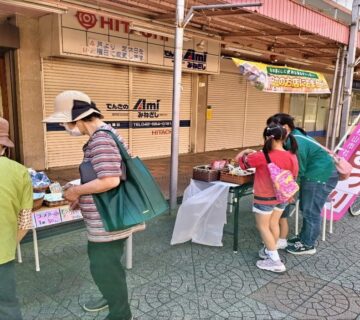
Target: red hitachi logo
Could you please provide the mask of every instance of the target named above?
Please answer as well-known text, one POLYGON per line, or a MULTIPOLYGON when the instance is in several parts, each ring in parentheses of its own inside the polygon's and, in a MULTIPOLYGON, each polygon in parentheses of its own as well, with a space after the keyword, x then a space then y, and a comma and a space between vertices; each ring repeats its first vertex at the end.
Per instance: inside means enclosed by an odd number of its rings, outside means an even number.
MULTIPOLYGON (((90 13, 81 11, 77 11, 75 15, 80 25, 87 30, 94 28, 98 23, 101 29, 106 29, 117 32, 123 32, 128 34, 130 32, 129 25, 130 27, 130 22, 117 19, 100 16, 98 20, 97 15, 90 13)), ((163 40, 168 41, 167 37, 157 35, 145 32, 141 32, 140 34, 146 38, 150 38, 163 40)))

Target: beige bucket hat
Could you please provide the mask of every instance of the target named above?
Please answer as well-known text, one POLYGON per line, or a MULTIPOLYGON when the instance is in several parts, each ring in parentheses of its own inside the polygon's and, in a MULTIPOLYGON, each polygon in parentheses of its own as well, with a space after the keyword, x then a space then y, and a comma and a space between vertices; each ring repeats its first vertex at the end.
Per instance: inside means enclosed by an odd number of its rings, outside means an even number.
POLYGON ((7 120, 1 117, 0 118, 0 145, 13 148, 14 146, 13 142, 9 139, 9 124, 7 120))
POLYGON ((43 122, 50 123, 67 123, 76 121, 81 119, 93 113, 101 114, 101 112, 97 109, 95 105, 91 100, 89 96, 82 92, 73 90, 68 90, 63 92, 56 96, 55 100, 54 109, 54 113, 49 116, 43 120, 43 122))

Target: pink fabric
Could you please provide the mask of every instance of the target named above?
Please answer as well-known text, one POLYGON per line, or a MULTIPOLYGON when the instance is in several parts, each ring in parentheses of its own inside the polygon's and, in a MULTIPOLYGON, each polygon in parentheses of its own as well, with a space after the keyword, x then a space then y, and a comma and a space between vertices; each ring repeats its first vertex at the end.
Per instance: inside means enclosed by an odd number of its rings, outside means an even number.
POLYGON ((299 187, 295 181, 294 177, 290 171, 279 168, 277 165, 271 162, 268 165, 270 176, 272 180, 275 191, 276 198, 282 203, 288 202, 291 197, 295 195, 295 194, 299 189, 299 187))

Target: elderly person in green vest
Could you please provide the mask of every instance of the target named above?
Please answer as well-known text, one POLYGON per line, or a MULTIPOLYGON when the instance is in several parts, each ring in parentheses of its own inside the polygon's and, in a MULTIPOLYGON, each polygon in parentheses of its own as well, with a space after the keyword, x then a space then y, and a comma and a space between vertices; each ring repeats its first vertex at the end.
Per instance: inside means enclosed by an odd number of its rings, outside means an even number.
POLYGON ((22 319, 19 303, 16 296, 15 281, 15 256, 17 243, 24 237, 28 229, 32 228, 31 212, 33 204, 33 199, 32 184, 27 169, 20 164, 7 158, 9 151, 14 145, 9 138, 9 125, 7 121, 0 117, 0 319, 9 320, 17 320, 22 319))

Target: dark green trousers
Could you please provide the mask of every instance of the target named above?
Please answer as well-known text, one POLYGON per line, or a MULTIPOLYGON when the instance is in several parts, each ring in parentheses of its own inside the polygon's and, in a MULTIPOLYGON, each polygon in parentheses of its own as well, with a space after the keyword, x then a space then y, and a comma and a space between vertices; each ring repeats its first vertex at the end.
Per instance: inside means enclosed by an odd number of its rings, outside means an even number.
POLYGON ((4 264, 0 264, 0 320, 21 320, 22 318, 19 303, 16 294, 15 271, 15 261, 13 260, 4 264))
POLYGON ((107 319, 112 320, 129 320, 131 317, 130 307, 128 301, 128 295, 125 270, 121 263, 121 259, 124 249, 125 239, 115 241, 99 243, 95 242, 88 242, 88 254, 90 261, 90 270, 93 278, 104 298, 108 301, 109 309, 109 314, 107 319))

